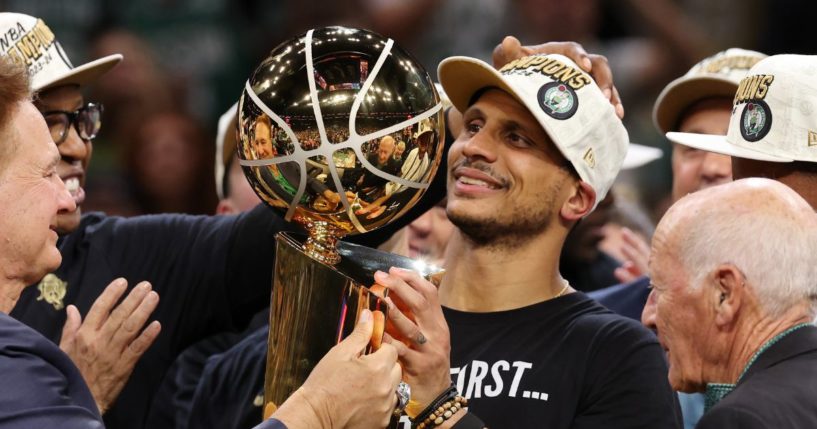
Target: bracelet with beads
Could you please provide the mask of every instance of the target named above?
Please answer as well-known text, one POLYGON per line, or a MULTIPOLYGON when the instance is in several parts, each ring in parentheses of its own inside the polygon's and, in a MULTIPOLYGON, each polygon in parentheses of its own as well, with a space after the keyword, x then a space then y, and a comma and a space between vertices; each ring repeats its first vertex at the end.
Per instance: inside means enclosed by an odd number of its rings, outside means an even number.
MULTIPOLYGON (((459 394, 455 385, 452 383, 449 387, 440 394, 419 412, 415 413, 406 412, 410 417, 411 422, 415 425, 425 420, 433 411, 437 409, 446 402, 454 398, 459 394)), ((410 403, 406 410, 412 405, 410 400, 410 403)))
POLYGON ((442 424, 463 408, 467 406, 467 399, 461 396, 457 395, 453 398, 452 398, 433 409, 421 420, 414 426, 418 429, 423 429, 436 427, 442 424))

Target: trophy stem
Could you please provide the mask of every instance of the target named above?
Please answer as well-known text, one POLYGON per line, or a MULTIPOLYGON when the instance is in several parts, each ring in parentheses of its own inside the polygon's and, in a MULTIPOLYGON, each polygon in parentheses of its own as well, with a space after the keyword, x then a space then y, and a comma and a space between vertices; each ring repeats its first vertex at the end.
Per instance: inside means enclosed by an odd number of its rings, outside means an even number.
POLYGON ((326 222, 318 222, 310 222, 307 228, 309 234, 308 239, 304 245, 304 252, 309 256, 325 264, 334 265, 340 261, 340 256, 338 252, 338 242, 342 234, 340 229, 326 222))

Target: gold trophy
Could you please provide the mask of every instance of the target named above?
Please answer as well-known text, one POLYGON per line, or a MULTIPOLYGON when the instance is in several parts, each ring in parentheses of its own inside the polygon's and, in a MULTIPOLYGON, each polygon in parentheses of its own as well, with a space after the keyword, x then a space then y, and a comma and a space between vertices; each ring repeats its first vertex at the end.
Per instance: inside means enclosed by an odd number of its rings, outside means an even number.
MULTIPOLYGON (((442 103, 430 77, 415 59, 391 40, 366 30, 340 27, 327 27, 309 31, 276 47, 251 75, 240 98, 238 110, 238 159, 253 189, 263 201, 306 229, 309 235, 280 233, 277 237, 265 382, 265 417, 270 414, 305 381, 309 373, 329 349, 351 332, 360 312, 365 308, 386 312, 387 306, 367 288, 374 284, 373 272, 395 266, 415 270, 429 278, 441 269, 403 257, 339 241, 346 234, 364 233, 385 225, 405 213, 425 192, 440 162, 444 136, 442 103)), ((383 338, 381 329, 373 340, 375 346, 383 338)))

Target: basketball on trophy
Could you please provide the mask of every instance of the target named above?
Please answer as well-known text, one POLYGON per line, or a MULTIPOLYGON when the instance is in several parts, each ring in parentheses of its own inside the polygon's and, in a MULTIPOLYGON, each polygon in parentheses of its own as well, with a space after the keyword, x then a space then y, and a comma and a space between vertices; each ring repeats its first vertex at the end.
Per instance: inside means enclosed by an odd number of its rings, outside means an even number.
POLYGON ((277 209, 288 220, 295 220, 311 231, 318 229, 336 237, 373 230, 401 216, 422 196, 439 165, 443 148, 443 111, 439 96, 429 75, 415 59, 392 40, 366 30, 340 27, 327 27, 309 31, 277 46, 249 77, 239 102, 238 147, 239 161, 255 192, 269 205, 277 209))

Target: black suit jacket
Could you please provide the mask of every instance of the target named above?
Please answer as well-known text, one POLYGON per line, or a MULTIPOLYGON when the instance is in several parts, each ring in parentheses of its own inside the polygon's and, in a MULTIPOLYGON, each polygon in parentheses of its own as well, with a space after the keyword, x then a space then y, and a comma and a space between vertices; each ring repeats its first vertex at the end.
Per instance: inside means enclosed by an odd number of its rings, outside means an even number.
POLYGON ((784 337, 761 354, 733 391, 719 402, 707 413, 701 419, 695 429, 764 429, 769 428, 802 429, 817 429, 817 327, 809 326, 797 330, 784 337))

